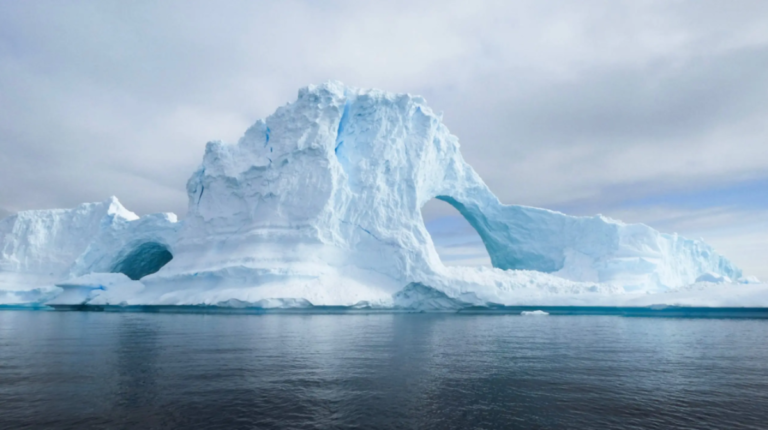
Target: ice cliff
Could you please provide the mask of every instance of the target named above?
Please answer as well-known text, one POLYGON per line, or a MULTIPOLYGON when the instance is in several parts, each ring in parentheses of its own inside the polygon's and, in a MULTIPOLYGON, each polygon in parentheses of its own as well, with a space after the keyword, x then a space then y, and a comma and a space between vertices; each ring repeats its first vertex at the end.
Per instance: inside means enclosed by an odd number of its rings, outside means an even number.
POLYGON ((153 305, 289 306, 322 305, 420 308, 528 303, 589 304, 631 291, 661 292, 689 285, 704 275, 739 279, 742 272, 705 243, 658 232, 644 225, 630 225, 603 217, 574 217, 544 209, 502 205, 460 153, 458 141, 420 97, 351 88, 333 82, 301 89, 297 100, 250 127, 236 144, 208 143, 202 164, 187 182, 188 215, 179 223, 171 213, 137 217, 114 200, 67 210, 21 212, 0 222, 0 291, 43 289, 45 300, 94 304, 153 305), (433 197, 453 205, 479 233, 491 257, 494 268, 445 267, 441 262, 422 220, 421 207, 433 197))

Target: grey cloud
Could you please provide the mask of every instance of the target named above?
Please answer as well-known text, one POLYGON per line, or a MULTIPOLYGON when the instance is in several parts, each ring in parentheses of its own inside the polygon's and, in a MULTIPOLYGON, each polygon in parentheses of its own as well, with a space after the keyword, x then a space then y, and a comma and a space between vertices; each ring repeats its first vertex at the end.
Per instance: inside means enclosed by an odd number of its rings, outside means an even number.
POLYGON ((672 64, 655 64, 643 68, 587 71, 581 79, 564 83, 542 85, 535 91, 527 91, 520 96, 519 103, 499 107, 499 113, 507 119, 508 132, 524 136, 542 145, 602 142, 613 145, 624 145, 639 142, 651 144, 664 142, 669 139, 684 139, 704 133, 721 124, 736 120, 752 113, 768 111, 768 76, 762 72, 768 68, 768 46, 728 52, 714 57, 695 58, 682 65, 672 64))
POLYGON ((486 98, 468 97, 463 93, 432 94, 436 105, 445 110, 447 123, 461 139, 465 156, 505 202, 577 208, 580 202, 588 203, 598 212, 604 204, 615 204, 660 192, 700 189, 731 182, 758 178, 768 170, 768 130, 763 119, 768 115, 768 80, 762 72, 768 64, 768 49, 760 47, 729 51, 706 58, 697 57, 682 64, 661 64, 633 69, 589 70, 582 78, 553 83, 530 80, 524 85, 506 82, 504 77, 488 78, 484 83, 493 93, 476 86, 474 94, 484 94, 486 98), (462 112, 460 118, 450 112, 462 112))

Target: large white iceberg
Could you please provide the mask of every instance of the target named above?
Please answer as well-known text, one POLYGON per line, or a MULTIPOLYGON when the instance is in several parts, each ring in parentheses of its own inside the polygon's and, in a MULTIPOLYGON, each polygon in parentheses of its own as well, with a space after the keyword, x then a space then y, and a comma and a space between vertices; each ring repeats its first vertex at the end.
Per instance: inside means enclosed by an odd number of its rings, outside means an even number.
POLYGON ((0 222, 0 300, 24 302, 16 291, 38 291, 39 302, 110 305, 203 305, 281 307, 302 306, 341 306, 422 309, 521 304, 617 304, 641 294, 670 292, 705 278, 740 279, 741 271, 703 242, 661 233, 643 225, 630 225, 600 216, 574 217, 545 209, 503 205, 461 156, 459 143, 420 97, 351 88, 333 82, 301 89, 297 100, 251 126, 236 144, 208 143, 202 164, 187 182, 189 205, 186 218, 178 223, 174 214, 156 214, 138 218, 113 199, 68 210, 22 212, 0 222), (442 264, 421 216, 421 207, 434 197, 453 205, 479 233, 491 258, 494 268, 448 267, 442 264), (98 285, 99 275, 110 285, 98 285), (127 276, 116 280, 117 271, 127 276))

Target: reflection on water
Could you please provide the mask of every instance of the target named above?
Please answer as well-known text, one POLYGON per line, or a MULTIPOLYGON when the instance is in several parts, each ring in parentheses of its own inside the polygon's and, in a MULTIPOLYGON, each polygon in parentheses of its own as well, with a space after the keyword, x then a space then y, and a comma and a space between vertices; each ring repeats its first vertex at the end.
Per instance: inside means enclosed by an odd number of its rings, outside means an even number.
POLYGON ((531 318, 508 315, 361 314, 351 315, 190 315, 0 311, 0 428, 597 428, 763 428, 768 418, 768 320, 649 319, 587 316, 531 318))

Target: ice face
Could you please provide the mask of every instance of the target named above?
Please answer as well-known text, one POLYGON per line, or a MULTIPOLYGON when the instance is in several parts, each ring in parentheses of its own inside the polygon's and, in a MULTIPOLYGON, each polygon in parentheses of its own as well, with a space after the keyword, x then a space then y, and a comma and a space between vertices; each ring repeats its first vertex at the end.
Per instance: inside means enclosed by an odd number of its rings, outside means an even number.
POLYGON ((153 214, 140 218, 124 208, 116 198, 112 197, 104 202, 84 204, 73 209, 25 211, 0 221, 0 291, 44 290, 71 277, 101 272, 119 272, 131 269, 125 262, 126 254, 143 243, 159 243, 167 249, 176 238, 176 217, 172 214, 153 214))
POLYGON ((29 211, 24 211, 0 221, 0 276, 14 274, 58 278, 66 275, 73 262, 86 251, 102 230, 116 223, 131 221, 138 218, 135 214, 125 209, 115 197, 104 202, 83 204, 73 209, 64 209, 29 211))
MULTIPOLYGON (((302 303, 351 306, 364 302, 378 306, 397 306, 407 292, 413 303, 517 303, 521 300, 543 300, 553 295, 578 301, 628 291, 662 291, 689 284, 707 273, 739 280, 741 271, 704 243, 660 233, 644 225, 629 225, 600 216, 574 217, 544 209, 502 204, 461 156, 459 143, 420 97, 346 87, 336 81, 301 89, 297 100, 254 124, 236 144, 208 143, 201 165, 187 183, 189 205, 186 220, 177 223, 173 215, 116 218, 82 233, 76 229, 68 240, 79 245, 67 248, 66 258, 59 258, 58 278, 98 272, 122 272, 146 285, 130 302, 151 304, 302 303), (435 197, 455 207, 477 231, 486 246, 494 268, 444 267, 421 218, 421 206, 435 197)), ((36 235, 47 235, 52 226, 35 224, 34 234, 16 229, 5 236, 3 247, 36 235)), ((61 245, 54 240, 36 247, 35 256, 55 255, 61 245)), ((16 250, 7 257, 4 250, 3 263, 12 271, 16 250)), ((109 303, 109 289, 99 295, 101 302, 109 303)))

